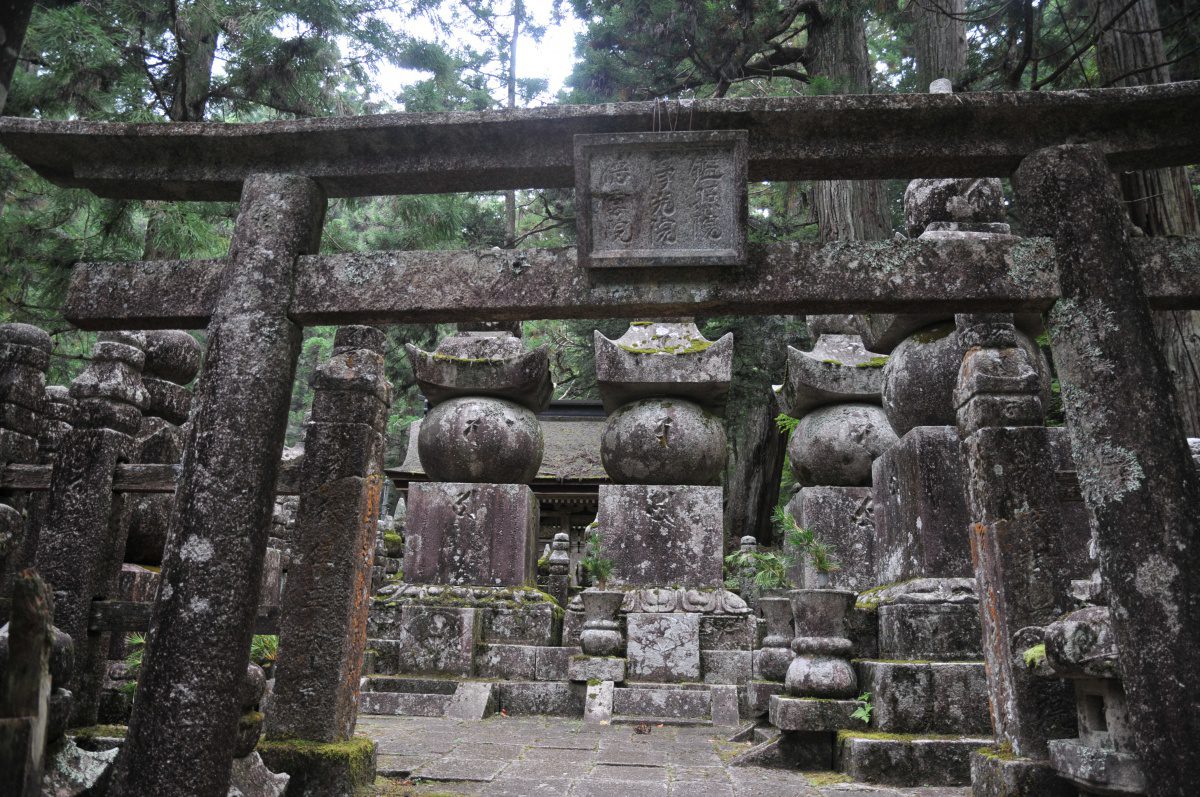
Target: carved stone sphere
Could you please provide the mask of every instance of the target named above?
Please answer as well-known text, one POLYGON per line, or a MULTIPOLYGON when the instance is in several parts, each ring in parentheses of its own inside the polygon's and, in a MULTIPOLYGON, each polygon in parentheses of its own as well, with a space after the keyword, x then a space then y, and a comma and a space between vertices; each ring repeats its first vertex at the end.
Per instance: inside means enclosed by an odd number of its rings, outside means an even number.
POLYGON ((802 485, 865 486, 871 484, 871 467, 873 460, 890 448, 897 440, 882 409, 871 404, 838 404, 817 409, 805 416, 794 431, 788 446, 788 456, 797 479, 802 485))
POLYGON ((702 485, 718 483, 726 458, 726 435, 720 418, 692 402, 674 398, 656 398, 632 402, 621 407, 609 417, 602 437, 601 450, 603 467, 614 482, 622 484, 659 484, 702 485))
MULTIPOLYGON (((888 420, 899 437, 918 426, 948 426, 957 423, 953 395, 966 347, 960 341, 953 322, 946 322, 925 328, 911 335, 899 344, 883 368, 882 401, 888 420)), ((1043 407, 1047 406, 1050 393, 1050 372, 1043 353, 1029 337, 1018 331, 1017 342, 1030 354, 1030 360, 1039 371, 1043 407)))
POLYGON ((192 336, 182 330, 153 330, 145 333, 145 372, 150 375, 165 379, 176 384, 186 385, 192 381, 199 371, 201 355, 199 344, 192 336))
POLYGON ((466 397, 447 400, 434 407, 422 422, 418 438, 418 455, 429 478, 438 481, 484 483, 522 484, 533 481, 542 462, 544 440, 537 416, 530 410, 508 400, 486 397, 466 397))

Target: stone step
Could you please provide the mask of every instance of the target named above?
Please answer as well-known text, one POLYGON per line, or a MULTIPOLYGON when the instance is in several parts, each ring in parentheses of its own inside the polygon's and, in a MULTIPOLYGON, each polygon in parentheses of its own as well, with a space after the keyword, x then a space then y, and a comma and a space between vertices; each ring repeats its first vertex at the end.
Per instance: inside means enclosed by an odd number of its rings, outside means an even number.
POLYGON ((970 755, 975 750, 993 742, 989 737, 890 734, 841 731, 838 735, 838 768, 855 781, 900 786, 961 786, 971 784, 970 755))
POLYGON ((860 692, 869 692, 872 707, 871 730, 891 733, 962 734, 988 735, 991 731, 986 674, 982 660, 957 662, 856 660, 860 692))
POLYGON ((453 698, 453 694, 390 691, 392 692, 361 692, 359 700, 359 713, 366 715, 417 716, 424 717, 443 717, 453 698))
POLYGON ((457 680, 447 679, 427 678, 404 676, 369 676, 365 680, 361 691, 383 692, 429 693, 450 695, 454 694, 459 684, 457 680))
POLYGON ((618 725, 635 725, 646 724, 652 726, 706 727, 712 727, 714 723, 707 719, 659 717, 649 716, 621 715, 614 715, 611 719, 611 724, 618 725))
POLYGON ((974 603, 899 603, 879 606, 878 610, 879 632, 877 658, 891 660, 918 660, 961 661, 982 659, 982 637, 978 605, 974 603))
POLYGON ((712 721, 712 694, 710 689, 623 687, 614 689, 613 702, 613 718, 615 722, 622 717, 634 717, 649 722, 669 720, 712 721))

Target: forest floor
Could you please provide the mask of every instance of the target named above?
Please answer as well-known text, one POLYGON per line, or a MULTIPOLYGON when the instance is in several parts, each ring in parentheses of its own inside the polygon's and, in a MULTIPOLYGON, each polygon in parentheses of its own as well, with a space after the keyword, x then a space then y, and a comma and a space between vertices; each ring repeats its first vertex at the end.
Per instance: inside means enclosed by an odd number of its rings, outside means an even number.
POLYGON ((885 787, 854 783, 838 773, 809 773, 752 767, 729 767, 728 762, 751 744, 727 742, 722 731, 709 727, 652 726, 649 733, 637 733, 632 725, 586 725, 580 720, 555 717, 494 717, 477 723, 439 718, 359 716, 358 731, 378 741, 378 769, 377 794, 381 797, 484 795, 488 797, 550 795, 557 797, 625 797, 824 797, 968 797, 970 788, 885 787))

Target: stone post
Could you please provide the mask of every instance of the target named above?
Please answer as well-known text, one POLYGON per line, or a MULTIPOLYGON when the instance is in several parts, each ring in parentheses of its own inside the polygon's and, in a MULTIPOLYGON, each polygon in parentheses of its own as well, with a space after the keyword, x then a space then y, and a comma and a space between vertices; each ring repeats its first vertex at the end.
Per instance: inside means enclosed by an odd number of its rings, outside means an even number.
POLYGON ((49 715, 49 698, 51 687, 50 661, 53 638, 52 622, 53 602, 49 589, 35 572, 27 570, 18 576, 14 584, 11 623, 5 628, 0 661, 0 742, 0 793, 14 797, 37 797, 42 794, 41 779, 49 715))
POLYGON ((969 495, 971 555, 978 586, 980 618, 993 730, 1001 744, 1018 757, 972 755, 973 791, 977 796, 1007 794, 1050 795, 1070 793, 1047 766, 1047 739, 1075 735, 1070 690, 1062 681, 1039 678, 1024 664, 1018 630, 1045 625, 1069 610, 1072 568, 1083 561, 1083 551, 1068 551, 1058 503, 1054 465, 1048 430, 1044 426, 1038 374, 1025 349, 1021 348, 1010 315, 966 315, 957 317, 959 339, 967 348, 954 393, 969 495))
POLYGON ((111 795, 188 794, 200 797, 225 797, 239 712, 237 693, 248 664, 263 561, 302 330, 287 317, 297 256, 317 249, 325 207, 323 192, 313 181, 300 176, 259 174, 248 177, 243 187, 241 206, 208 331, 207 357, 195 394, 191 428, 176 491, 161 580, 127 738, 117 762, 111 795))
POLYGON ((269 738, 297 738, 323 742, 346 741, 353 735, 371 597, 370 578, 375 554, 376 522, 383 483, 384 434, 392 390, 384 375, 385 335, 375 327, 351 326, 337 330, 332 357, 317 370, 311 422, 306 431, 294 554, 283 595, 279 653, 267 729, 269 738))
POLYGON ((101 334, 93 350, 91 364, 71 383, 70 394, 77 402, 74 428, 66 433, 57 452, 49 488, 48 511, 36 552, 38 569, 55 592, 55 624, 74 640, 77 663, 70 688, 75 695, 71 725, 94 725, 96 721, 110 635, 88 633, 93 599, 114 596, 122 563, 125 539, 119 504, 113 500, 112 484, 116 465, 129 460, 147 396, 141 381, 144 339, 139 333, 122 332, 101 334))
POLYGON ((571 563, 569 549, 570 545, 569 532, 557 532, 554 536, 548 561, 549 573, 547 592, 553 596, 560 606, 566 607, 569 592, 571 563))
POLYGON ((1137 749, 1146 772, 1150 793, 1160 797, 1194 793, 1200 746, 1200 708, 1196 690, 1183 674, 1194 670, 1200 654, 1200 482, 1172 395, 1172 382, 1164 362, 1129 239, 1131 227, 1102 152, 1090 145, 1066 145, 1038 151, 1024 160, 1012 179, 1025 217, 1032 231, 1053 234, 1062 296, 1051 313, 1052 336, 1081 489, 1097 535, 1101 571, 1108 586, 1112 618, 1137 749))
MULTIPOLYGON (((39 416, 44 409, 45 379, 51 348, 51 338, 42 330, 28 324, 0 324, 0 470, 8 464, 33 463, 36 459, 41 426, 39 416)), ((0 625, 6 620, 7 613, 4 607, 13 575, 24 565, 28 550, 26 512, 27 496, 0 489, 0 625)))

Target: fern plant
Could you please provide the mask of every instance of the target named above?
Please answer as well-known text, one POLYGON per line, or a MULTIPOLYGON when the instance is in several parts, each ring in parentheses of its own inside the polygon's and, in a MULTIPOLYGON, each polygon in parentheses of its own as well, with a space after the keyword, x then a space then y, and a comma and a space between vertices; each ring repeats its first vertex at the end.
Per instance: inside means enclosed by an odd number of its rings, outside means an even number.
POLYGON ((860 720, 865 724, 869 724, 873 710, 873 705, 871 701, 872 696, 872 692, 864 692, 856 699, 857 707, 851 714, 851 718, 860 720))

